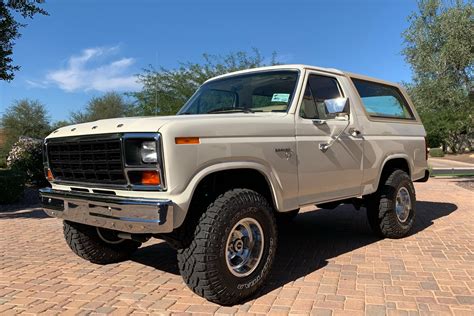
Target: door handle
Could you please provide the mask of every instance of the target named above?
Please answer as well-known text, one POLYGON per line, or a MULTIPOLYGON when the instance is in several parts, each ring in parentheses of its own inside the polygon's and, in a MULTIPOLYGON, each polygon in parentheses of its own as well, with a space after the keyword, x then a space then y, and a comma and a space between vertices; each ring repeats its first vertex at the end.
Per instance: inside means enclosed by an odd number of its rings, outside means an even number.
POLYGON ((327 124, 327 121, 323 119, 314 119, 312 120, 314 125, 318 126, 322 125, 327 124))

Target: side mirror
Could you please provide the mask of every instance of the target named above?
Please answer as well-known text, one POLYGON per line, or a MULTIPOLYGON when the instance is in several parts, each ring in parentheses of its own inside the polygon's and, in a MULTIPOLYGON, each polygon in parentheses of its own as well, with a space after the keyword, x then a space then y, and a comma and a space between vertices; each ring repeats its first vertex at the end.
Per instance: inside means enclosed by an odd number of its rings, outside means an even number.
POLYGON ((349 114, 344 112, 340 112, 339 114, 338 112, 334 118, 337 121, 349 121, 349 114))
POLYGON ((340 97, 341 98, 328 99, 324 100, 324 103, 327 110, 329 114, 339 114, 343 113, 348 116, 349 108, 349 99, 340 97))
MULTIPOLYGON (((337 121, 349 121, 349 99, 340 97, 341 98, 328 99, 324 100, 324 105, 326 109, 328 117, 337 121)), ((313 119, 313 125, 323 125, 327 123, 327 119, 313 119)))

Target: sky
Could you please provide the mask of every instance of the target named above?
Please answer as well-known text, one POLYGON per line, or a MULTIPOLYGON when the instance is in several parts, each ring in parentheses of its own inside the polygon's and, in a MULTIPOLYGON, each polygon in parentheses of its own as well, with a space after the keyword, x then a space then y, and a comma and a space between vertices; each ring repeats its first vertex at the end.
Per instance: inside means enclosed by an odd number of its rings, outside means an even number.
POLYGON ((410 81, 412 71, 401 53, 403 42, 402 33, 408 26, 408 16, 417 9, 416 0, 259 0, 220 1, 216 0, 134 0, 71 1, 47 0, 43 7, 49 12, 49 16, 35 16, 21 32, 22 36, 16 41, 13 58, 15 63, 22 67, 12 82, 0 81, 0 115, 16 100, 26 98, 38 100, 45 105, 53 122, 67 119, 71 112, 83 109, 89 100, 110 91, 126 92, 140 90, 140 85, 136 80, 136 75, 149 65, 173 68, 178 66, 180 61, 201 61, 203 53, 224 55, 236 51, 249 51, 254 47, 269 58, 274 51, 278 53, 279 62, 290 64, 300 63, 335 68, 397 82, 410 81))

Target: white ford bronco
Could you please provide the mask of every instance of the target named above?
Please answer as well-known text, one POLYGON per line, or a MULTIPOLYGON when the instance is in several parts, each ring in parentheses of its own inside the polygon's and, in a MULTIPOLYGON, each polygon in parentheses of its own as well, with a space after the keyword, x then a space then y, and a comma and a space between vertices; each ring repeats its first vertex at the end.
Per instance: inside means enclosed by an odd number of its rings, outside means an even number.
POLYGON ((193 291, 211 301, 226 305, 232 305, 255 293, 268 277, 277 249, 277 224, 288 225, 301 207, 314 204, 321 208, 332 209, 343 203, 366 207, 369 225, 380 237, 401 238, 414 226, 416 203, 413 181, 427 181, 428 175, 425 130, 406 92, 397 84, 337 70, 300 65, 281 65, 236 72, 216 77, 205 82, 175 116, 121 118, 104 120, 60 128, 47 137, 44 144, 45 173, 52 186, 41 190, 43 207, 47 214, 64 220, 64 236, 69 247, 79 256, 94 263, 104 264, 125 260, 144 242, 153 237, 164 239, 177 250, 178 265, 185 282, 193 291))

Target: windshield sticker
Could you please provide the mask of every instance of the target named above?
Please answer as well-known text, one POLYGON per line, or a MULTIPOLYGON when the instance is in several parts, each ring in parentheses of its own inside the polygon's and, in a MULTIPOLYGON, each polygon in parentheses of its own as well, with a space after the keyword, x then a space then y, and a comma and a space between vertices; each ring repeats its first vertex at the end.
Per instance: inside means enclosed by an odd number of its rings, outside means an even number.
POLYGON ((275 93, 272 98, 271 101, 272 102, 288 102, 290 95, 290 94, 279 93, 275 93))

